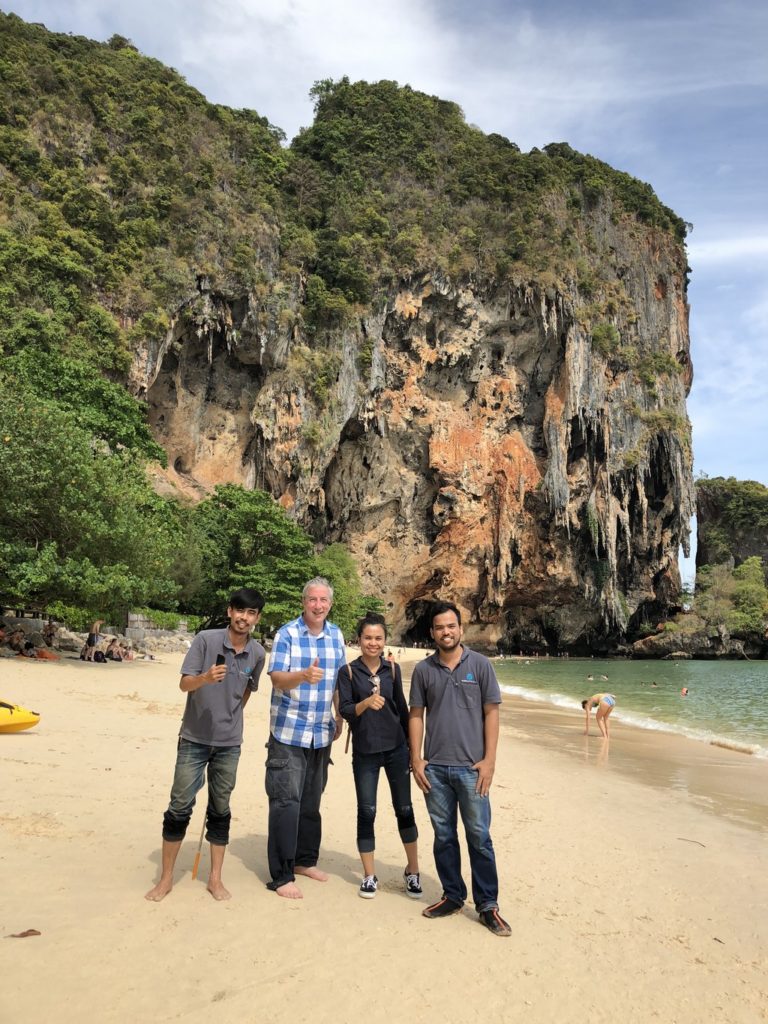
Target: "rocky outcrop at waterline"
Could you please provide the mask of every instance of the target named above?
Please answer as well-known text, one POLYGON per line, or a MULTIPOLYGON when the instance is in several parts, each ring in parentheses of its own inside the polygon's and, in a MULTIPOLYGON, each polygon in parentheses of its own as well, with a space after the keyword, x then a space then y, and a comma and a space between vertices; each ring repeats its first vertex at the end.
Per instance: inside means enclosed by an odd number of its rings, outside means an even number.
POLYGON ((766 655, 763 649, 740 639, 732 638, 725 632, 716 632, 711 634, 705 631, 688 632, 678 631, 666 632, 662 631, 634 642, 628 652, 633 659, 644 659, 685 660, 689 659, 704 660, 738 660, 748 658, 762 658, 766 655))

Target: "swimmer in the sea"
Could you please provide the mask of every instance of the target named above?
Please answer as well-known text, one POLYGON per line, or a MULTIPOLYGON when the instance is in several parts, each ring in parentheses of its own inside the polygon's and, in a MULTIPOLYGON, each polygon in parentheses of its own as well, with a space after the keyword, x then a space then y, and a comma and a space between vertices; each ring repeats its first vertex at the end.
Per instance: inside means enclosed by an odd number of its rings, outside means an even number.
POLYGON ((614 695, 606 693, 601 694, 596 694, 589 698, 582 701, 581 705, 585 712, 585 735, 589 735, 590 713, 594 706, 596 709, 596 719, 598 727, 602 735, 605 739, 609 739, 609 717, 616 703, 616 699, 614 695))

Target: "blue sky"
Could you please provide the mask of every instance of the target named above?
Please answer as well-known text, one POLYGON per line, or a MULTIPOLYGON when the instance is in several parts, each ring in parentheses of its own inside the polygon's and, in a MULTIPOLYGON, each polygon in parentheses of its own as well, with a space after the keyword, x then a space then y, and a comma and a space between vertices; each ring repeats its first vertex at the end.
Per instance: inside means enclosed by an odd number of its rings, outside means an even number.
POLYGON ((119 5, 110 0, 5 0, 2 8, 51 28, 103 40, 117 32, 131 39, 142 51, 174 67, 212 101, 255 109, 291 136, 311 121, 310 86, 320 78, 391 79, 460 103, 469 122, 509 137, 524 150, 562 140, 650 183, 661 199, 694 227, 689 241, 692 358, 696 377, 689 401, 696 471, 768 483, 768 33, 768 5, 762 0, 644 0, 586 0, 578 6, 565 0, 524 3, 509 0, 263 0, 141 0, 119 5))

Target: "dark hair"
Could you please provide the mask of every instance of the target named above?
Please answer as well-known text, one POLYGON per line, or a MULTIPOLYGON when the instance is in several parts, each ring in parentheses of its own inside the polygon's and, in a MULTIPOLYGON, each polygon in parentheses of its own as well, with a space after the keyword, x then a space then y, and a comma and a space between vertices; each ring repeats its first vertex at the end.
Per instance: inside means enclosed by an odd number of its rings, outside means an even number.
POLYGON ((588 704, 589 700, 590 699, 586 699, 582 700, 581 705, 582 709, 586 709, 586 705, 588 704))
POLYGON ((265 599, 258 590, 251 588, 241 588, 233 593, 229 599, 228 606, 237 609, 245 609, 252 608, 258 611, 262 610, 265 603, 265 599))
POLYGON ((432 628, 435 617, 452 611, 456 615, 459 626, 461 624, 461 614, 457 606, 450 602, 443 601, 433 602, 430 612, 430 628, 432 628))
POLYGON ((387 638, 387 628, 384 616, 375 612, 367 611, 365 615, 358 621, 356 629, 356 636, 359 638, 366 626, 379 626, 383 627, 385 639, 387 638))

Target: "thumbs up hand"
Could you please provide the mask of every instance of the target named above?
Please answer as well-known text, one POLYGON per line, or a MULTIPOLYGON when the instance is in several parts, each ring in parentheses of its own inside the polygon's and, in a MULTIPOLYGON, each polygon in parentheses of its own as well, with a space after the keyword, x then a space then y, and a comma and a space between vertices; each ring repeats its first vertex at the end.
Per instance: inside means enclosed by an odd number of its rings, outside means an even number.
POLYGON ((307 683, 314 684, 319 683, 324 677, 324 672, 319 666, 319 657, 316 657, 314 661, 310 667, 304 670, 304 678, 307 683))

